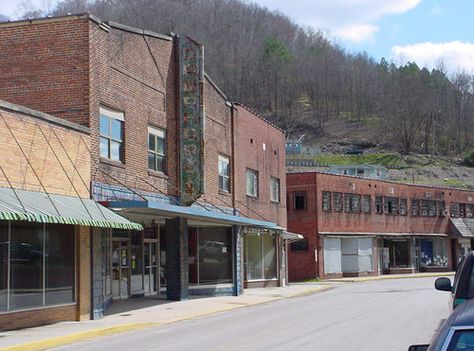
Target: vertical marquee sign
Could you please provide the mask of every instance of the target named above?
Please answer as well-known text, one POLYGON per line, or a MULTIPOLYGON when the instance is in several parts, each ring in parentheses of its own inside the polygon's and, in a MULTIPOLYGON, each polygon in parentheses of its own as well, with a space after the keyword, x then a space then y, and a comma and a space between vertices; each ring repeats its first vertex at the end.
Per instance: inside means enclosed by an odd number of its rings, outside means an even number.
POLYGON ((204 72, 203 61, 203 46, 197 43, 187 36, 180 36, 179 43, 179 72, 180 86, 179 90, 180 108, 180 179, 181 201, 183 205, 189 206, 199 198, 203 192, 203 155, 204 151, 203 146, 204 120, 203 85, 204 72))

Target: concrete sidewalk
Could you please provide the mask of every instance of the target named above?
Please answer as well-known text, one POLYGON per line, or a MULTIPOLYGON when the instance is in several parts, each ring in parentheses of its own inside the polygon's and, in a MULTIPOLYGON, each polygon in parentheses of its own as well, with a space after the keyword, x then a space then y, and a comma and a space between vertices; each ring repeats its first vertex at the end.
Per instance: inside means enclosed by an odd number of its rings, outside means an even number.
POLYGON ((301 285, 297 284, 286 287, 249 289, 241 296, 206 297, 192 298, 185 301, 175 302, 159 299, 155 297, 148 297, 114 302, 108 310, 105 318, 96 321, 74 322, 65 322, 44 326, 0 333, 0 351, 26 351, 43 350, 92 338, 143 329, 205 316, 217 313, 292 297, 310 294, 330 288, 331 284, 317 283, 301 285))
POLYGON ((0 333, 0 351, 27 351, 43 350, 88 339, 163 325, 179 321, 187 320, 244 307, 266 303, 282 299, 311 294, 328 289, 335 285, 344 283, 363 282, 381 279, 391 279, 446 276, 454 273, 418 273, 413 274, 333 279, 319 282, 305 282, 292 284, 286 287, 247 289, 243 295, 239 296, 207 297, 194 297, 185 301, 175 302, 159 299, 155 297, 148 297, 114 302, 107 311, 105 318, 96 321, 74 322, 65 322, 44 326, 0 333))

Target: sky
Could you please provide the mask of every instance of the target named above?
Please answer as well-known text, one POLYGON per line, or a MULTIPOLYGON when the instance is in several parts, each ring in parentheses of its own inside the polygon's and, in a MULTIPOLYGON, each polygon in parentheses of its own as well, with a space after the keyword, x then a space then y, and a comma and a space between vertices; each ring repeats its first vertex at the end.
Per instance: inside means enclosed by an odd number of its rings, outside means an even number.
MULTIPOLYGON (((474 0, 290 0, 244 0, 248 2, 255 2, 270 9, 283 13, 300 25, 309 26, 323 31, 334 42, 339 44, 350 52, 366 52, 378 61, 383 57, 398 65, 413 61, 419 65, 431 68, 443 68, 450 73, 462 70, 474 74, 474 27, 472 18, 474 13, 474 0)), ((0 0, 0 13, 13 19, 20 13, 23 5, 51 8, 58 0, 0 0)))

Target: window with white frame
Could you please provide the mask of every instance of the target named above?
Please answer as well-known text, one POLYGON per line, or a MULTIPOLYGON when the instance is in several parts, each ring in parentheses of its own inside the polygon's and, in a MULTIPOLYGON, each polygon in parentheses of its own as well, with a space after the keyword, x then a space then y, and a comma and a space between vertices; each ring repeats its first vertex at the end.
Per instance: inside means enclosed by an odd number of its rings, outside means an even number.
POLYGON ((166 135, 165 130, 149 126, 148 129, 148 169, 155 171, 165 173, 166 169, 165 164, 165 147, 166 135))
POLYGON ((258 171, 256 171, 251 169, 247 169, 246 171, 246 175, 247 187, 246 192, 248 196, 258 197, 258 171))
POLYGON ((218 158, 218 162, 219 184, 219 190, 222 191, 226 192, 230 192, 230 161, 229 157, 223 155, 219 155, 218 158))
POLYGON ((121 112, 104 107, 100 107, 100 157, 124 163, 124 149, 123 136, 124 114, 121 112))
POLYGON ((270 180, 270 193, 271 201, 274 202, 280 202, 280 181, 279 179, 275 177, 271 177, 270 180))

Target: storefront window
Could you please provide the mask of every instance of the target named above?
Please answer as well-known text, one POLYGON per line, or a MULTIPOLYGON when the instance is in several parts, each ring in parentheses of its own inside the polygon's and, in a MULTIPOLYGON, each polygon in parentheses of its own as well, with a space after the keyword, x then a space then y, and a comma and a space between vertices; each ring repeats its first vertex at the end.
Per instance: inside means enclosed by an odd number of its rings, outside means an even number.
POLYGON ((277 278, 276 246, 276 236, 265 234, 257 235, 259 234, 246 234, 245 239, 246 269, 246 280, 252 280, 275 279, 277 278))
POLYGON ((1 222, 0 227, 0 278, 0 311, 23 309, 74 302, 74 228, 70 226, 53 224, 49 225, 18 222, 11 222, 10 229, 7 222, 1 222))
POLYGON ((7 310, 7 304, 8 272, 8 247, 9 243, 8 236, 8 222, 0 222, 0 311, 4 311, 7 310))
POLYGON ((264 279, 277 279, 276 258, 276 243, 275 236, 271 235, 262 235, 263 251, 264 273, 264 279))
POLYGON ((420 239, 420 265, 423 267, 447 267, 448 264, 446 240, 438 238, 431 239, 420 239))
POLYGON ((74 230, 72 226, 60 225, 47 225, 45 241, 46 245, 45 250, 45 301, 46 305, 69 303, 74 302, 74 257, 73 253, 74 247, 74 230))
POLYGON ((199 284, 207 284, 230 283, 233 281, 232 266, 232 234, 230 230, 226 228, 207 228, 198 230, 199 252, 199 284))
POLYGON ((387 244, 389 249, 390 261, 390 268, 406 268, 411 266, 410 257, 410 246, 409 241, 404 239, 405 240, 389 240, 387 244))
POLYGON ((259 236, 255 234, 247 234, 245 238, 246 254, 246 268, 247 280, 253 280, 262 279, 262 270, 263 264, 261 255, 262 249, 262 242, 259 236))
POLYGON ((189 267, 189 284, 198 284, 198 259, 197 254, 198 250, 197 235, 197 229, 193 228, 194 229, 189 229, 188 255, 189 267))

